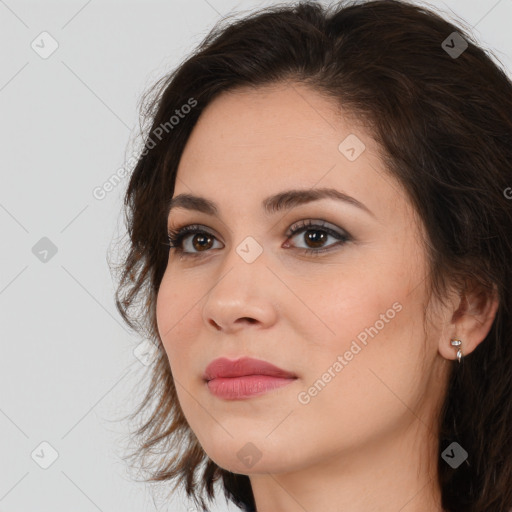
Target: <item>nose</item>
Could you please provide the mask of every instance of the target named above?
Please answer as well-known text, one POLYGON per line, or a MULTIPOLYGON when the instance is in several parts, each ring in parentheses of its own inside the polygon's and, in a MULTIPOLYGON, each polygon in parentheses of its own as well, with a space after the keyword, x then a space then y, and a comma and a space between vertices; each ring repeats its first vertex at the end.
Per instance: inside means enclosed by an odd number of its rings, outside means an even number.
MULTIPOLYGON (((248 317, 241 317, 243 318, 238 318, 234 321, 238 324, 257 324, 258 320, 254 318, 248 317)), ((209 318, 208 321, 217 331, 226 331, 229 330, 225 327, 223 327, 219 324, 212 318, 209 318)), ((234 332, 232 328, 231 332, 234 332)))
POLYGON ((204 323, 210 328, 227 333, 233 333, 250 326, 257 326, 261 328, 268 328, 276 321, 277 313, 275 306, 276 300, 276 291, 279 281, 267 267, 262 253, 253 263, 248 263, 236 253, 234 247, 223 263, 215 283, 211 286, 204 303, 202 313, 204 323))

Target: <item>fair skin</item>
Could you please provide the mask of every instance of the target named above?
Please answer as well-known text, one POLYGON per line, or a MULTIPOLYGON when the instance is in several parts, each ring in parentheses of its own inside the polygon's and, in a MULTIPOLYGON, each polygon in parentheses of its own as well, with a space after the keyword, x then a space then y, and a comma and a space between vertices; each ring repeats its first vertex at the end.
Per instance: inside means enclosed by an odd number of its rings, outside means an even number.
POLYGON ((179 165, 174 196, 187 192, 216 202, 220 216, 179 208, 172 210, 167 221, 171 228, 200 223, 203 235, 186 234, 181 248, 198 256, 181 258, 172 249, 157 299, 157 325, 175 380, 180 406, 205 452, 219 467, 250 477, 258 512, 369 512, 407 512, 442 511, 437 475, 438 447, 435 425, 456 351, 449 343, 452 336, 462 339, 464 356, 472 351, 489 331, 497 303, 451 294, 447 306, 437 306, 435 320, 423 325, 428 267, 421 239, 422 227, 403 189, 386 171, 371 135, 347 115, 340 114, 332 101, 301 84, 285 84, 233 91, 216 98, 202 114, 189 139, 179 165), (213 359, 223 356, 231 359, 246 356, 263 359, 298 376, 290 385, 249 399, 225 400, 211 394, 201 377, 204 369, 213 359), (291 189, 308 189, 333 188, 357 199, 372 213, 330 197, 266 215, 260 203, 268 196, 291 189), (336 237, 317 228, 309 232, 324 243, 315 244, 307 238, 308 226, 287 240, 286 231, 303 220, 325 221, 330 229, 352 237, 340 246, 336 237), (337 148, 349 134, 355 134, 367 148, 352 162, 337 148), (236 250, 241 245, 255 252, 257 245, 244 245, 250 236, 263 250, 250 264, 236 250), (258 459, 251 467, 237 454, 244 447, 258 459), (378 332, 368 337, 366 345, 356 340, 373 325, 378 332), (319 393, 307 392, 322 377, 326 383, 319 393), (344 360, 342 370, 332 371, 339 355, 344 360), (360 348, 356 355, 348 354, 355 339, 360 348), (316 256, 303 251, 327 249, 316 256))

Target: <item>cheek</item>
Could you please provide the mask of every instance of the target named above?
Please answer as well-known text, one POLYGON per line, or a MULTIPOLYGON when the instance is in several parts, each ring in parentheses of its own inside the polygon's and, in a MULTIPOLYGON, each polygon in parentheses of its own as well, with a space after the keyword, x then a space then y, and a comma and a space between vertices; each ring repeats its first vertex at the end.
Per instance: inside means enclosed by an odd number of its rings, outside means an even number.
POLYGON ((340 445, 353 445, 405 425, 416 418, 407 409, 416 410, 424 395, 423 357, 424 343, 420 307, 403 293, 393 291, 388 295, 382 294, 379 299, 373 294, 352 296, 352 301, 338 301, 338 316, 331 314, 330 323, 337 335, 330 335, 317 347, 310 347, 307 353, 308 363, 304 370, 301 395, 296 397, 296 420, 316 433, 315 450, 325 450, 324 439, 339 439, 340 445))
POLYGON ((195 301, 187 297, 191 292, 187 292, 188 288, 181 285, 178 280, 171 278, 166 274, 163 279, 157 296, 156 307, 156 317, 159 335, 170 362, 173 374, 180 369, 178 367, 174 368, 173 362, 177 360, 182 361, 187 358, 187 352, 185 349, 187 345, 187 340, 193 334, 190 330, 194 324, 190 319, 194 313, 192 309, 195 301))
POLYGON ((363 343, 374 334, 391 330, 390 326, 395 323, 403 306, 403 302, 407 292, 406 279, 399 275, 391 276, 393 269, 388 268, 387 279, 379 282, 383 273, 381 264, 373 269, 368 265, 363 272, 347 264, 343 266, 331 266, 325 273, 317 274, 309 280, 295 278, 293 282, 293 291, 302 304, 294 300, 287 305, 285 314, 302 326, 300 330, 305 334, 305 338, 316 344, 318 349, 325 352, 348 350, 351 340, 358 339, 363 343))
POLYGON ((157 295, 156 304, 156 317, 158 332, 164 346, 166 346, 166 340, 168 339, 175 315, 174 304, 177 304, 173 298, 164 276, 157 295))
POLYGON ((309 310, 301 306, 299 315, 295 314, 296 322, 300 322, 302 338, 306 341, 300 359, 306 362, 302 365, 306 388, 319 379, 326 382, 337 382, 327 386, 350 392, 352 397, 360 396, 361 400, 372 399, 372 393, 365 395, 372 381, 379 389, 371 389, 378 397, 383 390, 377 376, 382 376, 383 380, 407 395, 414 386, 415 373, 421 367, 424 356, 425 344, 422 320, 423 316, 422 302, 425 290, 420 278, 419 263, 414 273, 407 261, 389 253, 365 259, 365 268, 356 270, 356 262, 347 262, 342 266, 330 266, 329 275, 316 275, 315 279, 295 281, 294 292, 309 306, 309 310))

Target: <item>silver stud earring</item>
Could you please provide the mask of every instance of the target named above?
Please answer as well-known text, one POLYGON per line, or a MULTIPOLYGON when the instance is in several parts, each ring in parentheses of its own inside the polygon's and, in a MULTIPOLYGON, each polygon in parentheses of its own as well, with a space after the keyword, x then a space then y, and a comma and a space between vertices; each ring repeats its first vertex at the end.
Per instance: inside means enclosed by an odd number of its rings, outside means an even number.
POLYGON ((461 347, 462 343, 463 342, 459 339, 456 338, 451 340, 451 346, 454 346, 452 347, 457 348, 457 359, 460 364, 461 362, 462 356, 463 356, 461 347))

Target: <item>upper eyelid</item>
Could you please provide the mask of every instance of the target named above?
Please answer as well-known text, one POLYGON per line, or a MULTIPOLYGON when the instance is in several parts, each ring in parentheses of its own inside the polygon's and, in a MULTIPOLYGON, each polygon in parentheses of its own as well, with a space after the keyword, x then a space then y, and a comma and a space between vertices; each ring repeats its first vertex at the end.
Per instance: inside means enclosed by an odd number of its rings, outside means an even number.
MULTIPOLYGON (((291 223, 286 230, 285 236, 290 237, 295 236, 297 232, 307 230, 307 228, 322 230, 323 229, 327 231, 331 230, 340 236, 348 238, 353 238, 350 232, 343 228, 323 219, 311 218, 305 218, 291 223)), ((197 223, 187 223, 176 226, 168 225, 168 230, 175 231, 180 238, 184 238, 196 232, 206 232, 212 235, 218 240, 220 241, 216 230, 203 224, 197 223), (180 231, 189 228, 188 230, 180 233, 180 231)))

